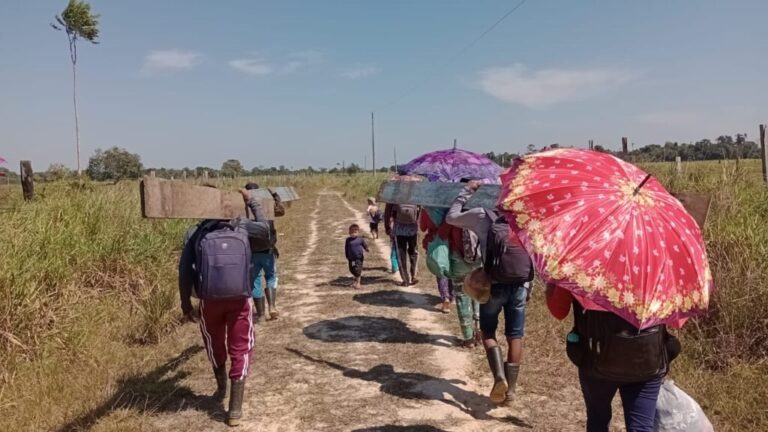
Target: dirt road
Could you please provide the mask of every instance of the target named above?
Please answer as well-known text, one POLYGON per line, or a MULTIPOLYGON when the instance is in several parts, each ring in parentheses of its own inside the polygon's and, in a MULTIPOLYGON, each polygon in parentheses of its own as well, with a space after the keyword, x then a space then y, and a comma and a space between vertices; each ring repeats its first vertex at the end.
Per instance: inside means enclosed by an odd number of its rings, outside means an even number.
MULTIPOLYGON (((349 224, 356 222, 367 228, 363 213, 334 192, 321 192, 290 211, 303 212, 303 225, 286 234, 300 238, 287 243, 280 261, 281 285, 278 290, 281 319, 259 325, 251 375, 247 385, 244 423, 238 431, 504 431, 510 430, 575 431, 584 429, 583 409, 573 367, 568 364, 561 347, 562 327, 537 325, 539 320, 550 319, 538 311, 529 316, 527 350, 517 397, 511 407, 495 407, 485 395, 490 383, 482 349, 470 350, 459 348, 458 325, 455 312, 444 316, 435 307, 439 302, 433 277, 422 271, 420 285, 403 289, 396 284, 397 278, 388 271, 389 246, 385 240, 375 241, 366 261, 363 290, 353 290, 342 248, 349 224)), ((204 354, 193 348, 189 356, 177 358, 163 374, 177 377, 182 392, 171 396, 161 411, 146 414, 146 430, 226 430, 223 408, 208 399, 215 386, 204 354)), ((199 333, 191 326, 182 331, 180 346, 200 346, 199 333)))

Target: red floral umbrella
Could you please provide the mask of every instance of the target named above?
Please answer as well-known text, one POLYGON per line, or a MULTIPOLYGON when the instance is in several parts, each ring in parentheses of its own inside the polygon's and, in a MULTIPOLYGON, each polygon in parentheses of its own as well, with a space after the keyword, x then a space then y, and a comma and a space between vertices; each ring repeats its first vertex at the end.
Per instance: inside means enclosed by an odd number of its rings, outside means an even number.
POLYGON ((609 154, 575 149, 557 149, 527 156, 517 161, 502 177, 503 186, 498 205, 508 216, 520 239, 534 258, 538 271, 545 279, 569 290, 587 306, 591 303, 617 314, 640 329, 663 323, 679 327, 687 317, 706 310, 713 284, 702 235, 698 226, 679 201, 667 192, 659 182, 638 168, 609 154))

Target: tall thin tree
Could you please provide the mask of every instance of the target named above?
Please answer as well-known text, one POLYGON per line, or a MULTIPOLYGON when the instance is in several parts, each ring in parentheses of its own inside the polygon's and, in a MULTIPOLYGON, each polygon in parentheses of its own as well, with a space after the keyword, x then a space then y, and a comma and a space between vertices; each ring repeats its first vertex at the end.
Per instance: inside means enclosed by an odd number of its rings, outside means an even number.
POLYGON ((91 14, 91 6, 87 2, 80 0, 70 0, 67 6, 61 14, 54 17, 57 23, 51 23, 51 26, 58 31, 64 31, 68 37, 70 56, 72 67, 73 89, 73 99, 75 123, 75 131, 77 158, 77 168, 78 176, 82 175, 80 160, 80 145, 79 120, 77 102, 77 81, 76 74, 77 52, 77 43, 78 39, 82 39, 94 44, 98 44, 97 39, 99 35, 98 23, 99 15, 91 14))

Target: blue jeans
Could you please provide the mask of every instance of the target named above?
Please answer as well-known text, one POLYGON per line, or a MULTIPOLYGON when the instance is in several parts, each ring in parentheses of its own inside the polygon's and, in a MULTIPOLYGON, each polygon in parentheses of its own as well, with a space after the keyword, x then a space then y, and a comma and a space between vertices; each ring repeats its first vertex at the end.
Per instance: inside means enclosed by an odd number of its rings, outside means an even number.
POLYGON ((663 378, 661 376, 644 382, 627 384, 623 384, 599 380, 589 377, 584 371, 579 369, 579 378, 587 412, 587 432, 608 432, 612 413, 611 403, 617 391, 619 392, 622 402, 627 432, 652 432, 654 428, 654 421, 656 409, 656 404, 663 378))
POLYGON ((525 314, 526 300, 528 293, 524 285, 498 284, 492 284, 490 298, 488 302, 480 305, 480 321, 479 325, 485 339, 495 339, 498 325, 498 317, 503 308, 505 320, 505 337, 513 339, 518 339, 524 337, 525 314))
POLYGON ((261 278, 262 278, 262 272, 265 276, 267 288, 276 289, 278 285, 278 280, 275 255, 271 253, 253 253, 251 259, 253 280, 252 297, 257 299, 264 297, 261 278))

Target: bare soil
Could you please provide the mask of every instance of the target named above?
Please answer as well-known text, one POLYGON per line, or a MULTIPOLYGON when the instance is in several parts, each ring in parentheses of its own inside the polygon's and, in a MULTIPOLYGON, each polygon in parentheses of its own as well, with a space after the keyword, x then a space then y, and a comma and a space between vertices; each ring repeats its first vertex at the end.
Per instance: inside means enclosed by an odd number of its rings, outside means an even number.
POLYGON ((347 203, 339 194, 327 191, 304 199, 290 211, 299 213, 295 220, 302 222, 281 237, 280 284, 278 289, 279 319, 258 324, 253 364, 246 388, 243 425, 233 430, 224 425, 225 408, 211 399, 215 384, 195 325, 185 326, 174 339, 180 354, 144 378, 146 385, 162 388, 168 394, 157 407, 132 412, 107 408, 92 430, 117 430, 125 417, 139 430, 252 431, 504 431, 516 430, 559 431, 584 431, 584 409, 574 367, 566 360, 563 344, 565 324, 553 326, 543 307, 540 293, 535 294, 528 321, 526 351, 515 401, 508 407, 497 407, 486 397, 491 381, 482 349, 461 349, 456 313, 442 314, 436 308, 439 302, 433 276, 422 270, 419 286, 404 288, 397 285, 399 278, 389 272, 389 246, 387 240, 369 241, 373 246, 366 260, 362 290, 353 290, 342 248, 351 222, 368 228, 363 211, 347 203))

